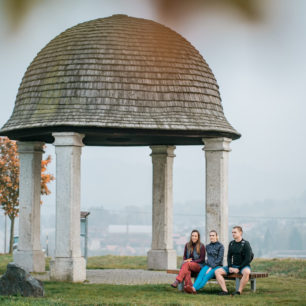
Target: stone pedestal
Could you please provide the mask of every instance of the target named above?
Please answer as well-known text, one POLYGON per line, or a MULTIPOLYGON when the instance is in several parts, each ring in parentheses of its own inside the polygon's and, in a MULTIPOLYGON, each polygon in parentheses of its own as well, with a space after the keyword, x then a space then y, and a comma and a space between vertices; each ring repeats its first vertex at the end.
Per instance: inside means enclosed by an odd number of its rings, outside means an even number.
POLYGON ((151 146, 152 151, 153 175, 153 192, 152 215, 152 248, 148 253, 148 268, 151 269, 161 270, 170 269, 175 269, 177 265, 177 261, 176 252, 173 248, 173 240, 172 236, 173 232, 173 162, 175 146, 151 146))
POLYGON ((40 207, 41 185, 41 163, 44 143, 40 142, 17 142, 20 162, 19 204, 19 235, 18 248, 14 255, 14 262, 28 272, 45 272, 45 261, 44 254, 41 249, 40 238, 40 207))
POLYGON ((51 279, 56 280, 78 282, 83 282, 86 278, 86 268, 85 259, 81 257, 80 238, 80 175, 81 149, 83 145, 82 140, 84 135, 71 132, 64 132, 60 133, 53 133, 56 156, 56 230, 55 253, 55 259, 51 262, 50 269, 50 273, 51 279))
MULTIPOLYGON (((225 257, 226 259, 228 244, 228 157, 230 150, 231 152, 230 145, 231 139, 222 137, 218 138, 204 138, 203 141, 205 145, 204 147, 206 162, 206 242, 209 242, 209 231, 214 229, 218 232, 219 240, 225 247, 225 257)), ((224 264, 228 264, 225 261, 224 264)))
POLYGON ((82 282, 86 280, 86 262, 84 258, 82 257, 69 258, 67 257, 56 257, 55 259, 50 262, 50 277, 52 280, 63 281, 82 282))
POLYGON ((177 267, 177 255, 175 250, 171 249, 157 250, 153 250, 153 249, 147 252, 147 261, 148 269, 159 270, 176 269, 177 267))

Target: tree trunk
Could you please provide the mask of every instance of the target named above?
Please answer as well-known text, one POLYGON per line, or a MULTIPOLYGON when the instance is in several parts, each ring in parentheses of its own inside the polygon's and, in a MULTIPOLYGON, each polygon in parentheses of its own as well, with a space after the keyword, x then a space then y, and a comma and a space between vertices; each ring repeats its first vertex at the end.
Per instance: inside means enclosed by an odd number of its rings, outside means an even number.
POLYGON ((10 233, 10 237, 9 250, 9 254, 12 254, 13 252, 14 235, 14 228, 15 216, 9 216, 11 222, 10 233))

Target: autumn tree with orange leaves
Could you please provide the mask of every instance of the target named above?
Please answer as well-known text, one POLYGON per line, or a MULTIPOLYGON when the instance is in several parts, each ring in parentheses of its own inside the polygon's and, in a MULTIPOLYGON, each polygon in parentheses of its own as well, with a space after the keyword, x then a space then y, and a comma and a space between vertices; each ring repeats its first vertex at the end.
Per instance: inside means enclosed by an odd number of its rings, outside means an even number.
MULTIPOLYGON (((13 248, 14 229, 15 219, 18 215, 19 211, 19 179, 20 167, 16 141, 12 141, 6 137, 0 137, 0 204, 5 213, 9 218, 11 222, 10 232, 10 236, 9 253, 12 254, 13 248)), ((46 173, 47 167, 51 160, 50 154, 45 160, 42 160, 41 167, 41 194, 46 195, 51 194, 47 184, 54 180, 53 175, 46 173)))

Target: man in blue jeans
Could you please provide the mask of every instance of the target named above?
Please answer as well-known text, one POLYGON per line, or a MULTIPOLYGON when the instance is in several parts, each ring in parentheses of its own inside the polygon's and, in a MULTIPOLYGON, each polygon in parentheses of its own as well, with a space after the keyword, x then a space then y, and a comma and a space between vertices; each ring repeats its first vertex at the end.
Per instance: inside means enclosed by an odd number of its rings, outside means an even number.
POLYGON ((250 263, 252 259, 252 250, 249 242, 242 238, 243 231, 241 226, 235 226, 232 230, 232 235, 234 239, 229 245, 227 258, 228 266, 219 268, 215 271, 215 275, 218 282, 222 290, 218 295, 227 295, 229 294, 225 283, 224 276, 230 273, 240 273, 243 275, 241 279, 239 289, 232 295, 240 295, 248 281, 251 272, 250 263))

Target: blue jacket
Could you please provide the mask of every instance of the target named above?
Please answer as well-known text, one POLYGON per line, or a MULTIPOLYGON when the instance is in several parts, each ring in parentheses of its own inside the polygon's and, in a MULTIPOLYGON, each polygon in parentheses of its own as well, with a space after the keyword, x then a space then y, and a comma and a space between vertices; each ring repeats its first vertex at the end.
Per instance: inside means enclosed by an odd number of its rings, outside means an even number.
POLYGON ((209 243, 207 246, 206 244, 207 261, 206 263, 209 267, 214 268, 218 266, 223 266, 224 247, 221 243, 217 241, 216 243, 209 243))

